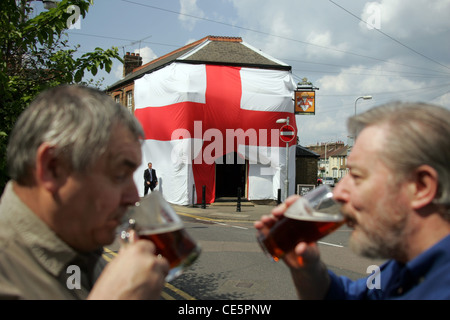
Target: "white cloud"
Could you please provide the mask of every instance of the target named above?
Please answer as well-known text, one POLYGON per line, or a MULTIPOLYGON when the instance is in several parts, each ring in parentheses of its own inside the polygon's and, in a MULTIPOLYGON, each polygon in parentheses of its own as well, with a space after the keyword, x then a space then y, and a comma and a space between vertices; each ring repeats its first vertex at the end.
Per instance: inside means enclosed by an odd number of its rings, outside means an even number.
POLYGON ((371 14, 370 7, 378 7, 381 20, 381 30, 389 34, 395 34, 396 38, 403 39, 420 36, 433 35, 444 32, 448 33, 450 26, 450 21, 446 13, 450 12, 450 0, 437 0, 433 1, 425 0, 415 0, 411 1, 399 0, 384 0, 377 2, 367 2, 362 13, 362 19, 365 20, 369 18, 371 14))
POLYGON ((307 57, 311 59, 329 58, 331 56, 337 58, 343 56, 345 51, 348 49, 346 43, 334 44, 332 42, 332 34, 330 30, 328 30, 321 32, 317 32, 313 30, 308 36, 306 40, 313 45, 308 46, 306 52, 307 57), (328 50, 325 48, 329 48, 328 50))
POLYGON ((136 49, 135 48, 134 53, 139 53, 142 58, 143 62, 141 63, 145 64, 157 58, 158 57, 150 47, 142 47, 144 48, 136 49))
MULTIPOLYGON (((114 76, 116 77, 115 81, 122 79, 123 79, 123 64, 121 63, 113 63, 113 68, 112 68, 114 76)), ((109 83, 108 85, 110 85, 109 83)))
POLYGON ((205 13, 199 8, 197 4, 197 0, 180 0, 180 13, 181 13, 178 17, 184 27, 192 31, 197 21, 197 19, 190 17, 190 15, 201 18, 205 17, 205 13))
POLYGON ((185 43, 185 45, 187 45, 196 41, 200 39, 189 38, 191 39, 188 39, 185 43))
POLYGON ((438 97, 434 100, 434 103, 439 105, 446 106, 449 108, 450 108, 450 92, 446 92, 438 97))
POLYGON ((450 106, 450 94, 447 87, 450 82, 450 43, 447 39, 450 28, 450 20, 445 13, 450 12, 450 0, 384 0, 368 2, 357 2, 350 0, 340 0, 336 5, 329 1, 319 2, 310 0, 298 1, 281 0, 264 2, 253 0, 241 1, 233 0, 239 19, 237 24, 247 28, 241 33, 245 41, 269 54, 290 64, 296 81, 306 77, 321 89, 316 92, 316 116, 297 116, 301 144, 337 139, 346 141, 346 119, 354 114, 355 100, 362 95, 373 95, 373 100, 361 100, 356 104, 358 113, 374 106, 394 100, 421 101, 434 103, 446 106, 450 106), (369 29, 366 24, 360 21, 357 17, 367 21, 377 10, 369 11, 369 5, 375 6, 380 14, 380 30, 369 29), (259 7, 256 15, 254 7, 259 7), (257 33, 248 29, 262 31, 257 33))
MULTIPOLYGON (((425 101, 450 107, 450 41, 447 40, 450 28, 450 20, 447 16, 450 11, 450 0, 368 0, 364 1, 344 0, 323 1, 311 0, 244 0, 182 0, 173 2, 166 1, 160 10, 116 2, 106 5, 98 3, 98 11, 93 9, 83 23, 83 33, 112 36, 122 38, 139 39, 152 33, 154 44, 147 54, 141 49, 145 62, 207 35, 239 36, 250 45, 291 65, 295 82, 305 77, 321 90, 316 91, 316 116, 297 116, 301 141, 311 143, 346 138, 346 119, 354 113, 355 100, 358 96, 369 94, 373 96, 372 100, 359 100, 357 107, 358 112, 392 100, 425 101), (133 18, 124 26, 112 23, 103 31, 89 29, 89 24, 95 22, 98 29, 103 26, 106 15, 110 21, 119 21, 126 10, 133 13, 133 18), (368 20, 375 11, 369 11, 369 4, 378 6, 380 15, 380 30, 370 29, 358 19, 368 20), (136 34, 137 30, 145 30, 142 35, 136 34), (124 27, 130 36, 124 36, 124 27), (108 13, 107 8, 117 6, 108 13), (179 15, 165 10, 171 11, 183 13, 179 15), (147 21, 144 29, 141 21, 147 21)), ((113 71, 119 80, 122 75, 122 64, 114 62, 113 71)), ((103 47, 120 45, 117 40, 103 39, 114 42, 103 47)), ((71 37, 75 40, 91 40, 91 37, 71 37)), ((93 38, 94 45, 98 46, 99 38, 93 38)), ((114 83, 114 79, 105 81, 106 85, 114 83)))
MULTIPOLYGON (((142 64, 145 64, 157 58, 158 57, 151 48, 146 46, 146 47, 141 48, 137 49, 134 49, 134 53, 139 53, 142 58, 143 62, 142 64)), ((112 84, 112 83, 121 79, 123 79, 123 64, 117 61, 114 61, 112 69, 112 75, 115 77, 113 78, 110 77, 108 85, 112 84)))

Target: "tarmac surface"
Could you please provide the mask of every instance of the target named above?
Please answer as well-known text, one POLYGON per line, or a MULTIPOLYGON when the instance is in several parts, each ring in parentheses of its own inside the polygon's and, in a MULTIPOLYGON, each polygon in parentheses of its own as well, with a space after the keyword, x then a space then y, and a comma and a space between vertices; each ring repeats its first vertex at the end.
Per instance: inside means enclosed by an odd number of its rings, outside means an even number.
POLYGON ((275 200, 269 204, 260 204, 248 201, 241 202, 240 207, 240 211, 238 211, 238 203, 234 201, 235 202, 217 202, 210 204, 206 204, 204 209, 201 204, 191 205, 180 205, 170 204, 178 214, 190 215, 218 221, 222 220, 226 221, 233 220, 251 222, 259 220, 261 216, 270 214, 272 209, 277 205, 275 200))

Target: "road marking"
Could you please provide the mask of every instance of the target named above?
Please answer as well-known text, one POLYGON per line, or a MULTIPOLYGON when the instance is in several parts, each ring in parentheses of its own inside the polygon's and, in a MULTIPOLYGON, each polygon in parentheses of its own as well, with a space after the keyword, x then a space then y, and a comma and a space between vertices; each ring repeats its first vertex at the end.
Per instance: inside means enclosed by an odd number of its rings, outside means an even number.
POLYGON ((174 292, 187 300, 196 300, 196 299, 185 292, 166 282, 165 287, 173 291, 174 292))
POLYGON ((163 291, 161 293, 161 297, 165 300, 176 300, 176 299, 163 291))
POLYGON ((104 247, 104 251, 106 251, 108 253, 114 255, 112 256, 117 256, 117 253, 113 251, 106 247, 104 247))
POLYGON ((240 229, 248 230, 248 228, 239 226, 230 226, 232 227, 240 229))
POLYGON ((176 213, 179 215, 180 215, 196 219, 196 220, 200 220, 212 222, 252 222, 254 221, 246 220, 236 220, 222 219, 218 219, 208 218, 200 216, 190 214, 179 212, 176 213))
MULTIPOLYGON (((223 226, 227 226, 240 229, 248 230, 248 228, 244 227, 231 225, 224 223, 213 221, 209 221, 215 224, 221 225, 223 226)), ((200 220, 202 219, 198 219, 196 220, 200 220)))
MULTIPOLYGON (((240 220, 231 220, 225 219, 227 220, 215 219, 202 217, 185 213, 183 213, 177 212, 177 214, 184 216, 185 216, 201 221, 211 222, 212 223, 224 226, 229 226, 235 228, 247 230, 249 229, 245 227, 231 225, 227 223, 222 223, 225 222, 244 222, 240 220)), ((244 221, 247 222, 252 222, 250 221, 244 221)))
POLYGON ((336 247, 343 248, 344 246, 331 243, 326 242, 318 241, 318 243, 325 245, 336 247))
MULTIPOLYGON (((213 221, 212 222, 212 223, 225 226, 227 226, 229 225, 224 223, 213 221)), ((200 220, 202 219, 198 219, 196 220, 200 220)))
POLYGON ((103 259, 107 261, 108 262, 109 262, 113 259, 104 254, 102 254, 103 259))
MULTIPOLYGON (((191 296, 187 293, 183 291, 168 283, 165 283, 165 287, 180 296, 187 300, 195 300, 197 299, 191 296)), ((112 261, 113 258, 112 258, 105 254, 106 253, 115 257, 117 256, 117 253, 113 251, 106 247, 104 247, 104 252, 101 256, 108 262, 112 261)), ((161 297, 166 300, 176 300, 176 298, 163 291, 162 293, 161 291, 161 297)))
POLYGON ((108 262, 112 261, 113 258, 112 258, 106 254, 109 254, 113 256, 113 257, 118 256, 116 255, 118 254, 113 251, 105 247, 104 248, 104 253, 102 255, 103 259, 107 261, 108 262))

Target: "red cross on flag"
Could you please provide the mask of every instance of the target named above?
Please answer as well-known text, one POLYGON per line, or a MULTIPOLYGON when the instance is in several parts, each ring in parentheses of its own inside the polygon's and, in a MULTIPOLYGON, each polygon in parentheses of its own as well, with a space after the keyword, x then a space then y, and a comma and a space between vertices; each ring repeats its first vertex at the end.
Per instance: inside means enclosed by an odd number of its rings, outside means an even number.
MULTIPOLYGON (((247 175, 247 195, 248 200, 267 199, 277 199, 277 189, 284 187, 280 181, 284 181, 285 151, 286 144, 280 140, 277 119, 290 117, 292 126, 296 129, 292 98, 295 84, 289 71, 182 63, 176 62, 135 80, 135 114, 143 126, 146 136, 142 146, 143 159, 141 167, 135 172, 135 181, 140 192, 143 184, 142 173, 148 162, 152 162, 161 180, 159 187, 168 202, 185 205, 191 203, 193 185, 195 185, 195 203, 201 202, 202 185, 206 185, 206 203, 215 202, 215 163, 222 160, 222 156, 231 152, 237 152, 242 161, 247 160, 249 164, 247 175)), ((289 152, 292 156, 289 171, 292 182, 295 176, 295 152, 289 152)))

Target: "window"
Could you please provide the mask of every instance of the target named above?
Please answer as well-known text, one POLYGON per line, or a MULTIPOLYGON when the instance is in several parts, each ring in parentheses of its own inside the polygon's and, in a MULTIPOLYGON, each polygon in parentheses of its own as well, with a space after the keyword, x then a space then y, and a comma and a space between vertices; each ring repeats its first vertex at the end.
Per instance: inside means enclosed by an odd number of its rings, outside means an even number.
POLYGON ((338 169, 337 168, 333 168, 332 171, 332 176, 333 178, 337 178, 338 176, 338 169))
POLYGON ((132 92, 133 91, 128 91, 127 94, 127 107, 130 112, 132 112, 133 99, 132 92))

